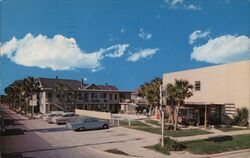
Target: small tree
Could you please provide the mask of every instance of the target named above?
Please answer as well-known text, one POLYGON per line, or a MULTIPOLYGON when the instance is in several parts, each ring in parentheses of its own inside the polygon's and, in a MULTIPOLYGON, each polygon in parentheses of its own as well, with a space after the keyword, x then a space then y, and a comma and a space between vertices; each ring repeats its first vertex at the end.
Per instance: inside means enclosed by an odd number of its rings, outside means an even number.
POLYGON ((186 80, 179 80, 175 79, 175 83, 173 84, 171 83, 167 84, 166 90, 167 92, 167 99, 171 104, 175 104, 172 106, 170 106, 170 111, 174 111, 172 112, 174 113, 170 112, 170 114, 172 118, 172 122, 174 125, 174 130, 178 129, 177 128, 178 120, 179 110, 181 105, 183 105, 185 99, 190 97, 193 95, 192 88, 193 90, 193 85, 192 85, 186 80))
POLYGON ((249 112, 247 108, 244 107, 240 109, 237 109, 237 114, 234 118, 234 121, 236 125, 241 126, 247 126, 249 124, 248 120, 249 112))

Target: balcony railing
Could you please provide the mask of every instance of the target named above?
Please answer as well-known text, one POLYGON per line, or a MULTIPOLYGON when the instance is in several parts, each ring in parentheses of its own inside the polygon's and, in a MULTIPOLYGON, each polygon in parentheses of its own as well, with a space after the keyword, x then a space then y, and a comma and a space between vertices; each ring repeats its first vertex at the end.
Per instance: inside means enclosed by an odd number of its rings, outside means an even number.
POLYGON ((99 99, 95 98, 83 98, 79 99, 73 98, 46 98, 46 102, 49 103, 58 103, 56 104, 65 103, 72 103, 79 104, 83 103, 92 104, 106 104, 108 103, 113 104, 124 103, 128 103, 131 101, 128 99, 112 100, 110 100, 102 98, 99 99))

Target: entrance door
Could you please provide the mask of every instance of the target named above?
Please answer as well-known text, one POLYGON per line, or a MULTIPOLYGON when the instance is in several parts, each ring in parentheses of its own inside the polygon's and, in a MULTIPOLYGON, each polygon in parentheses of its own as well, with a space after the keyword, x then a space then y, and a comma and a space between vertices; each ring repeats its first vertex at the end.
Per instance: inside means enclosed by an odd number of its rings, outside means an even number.
POLYGON ((199 125, 204 125, 205 120, 204 122, 205 112, 205 108, 200 108, 199 111, 199 121, 200 121, 199 125))

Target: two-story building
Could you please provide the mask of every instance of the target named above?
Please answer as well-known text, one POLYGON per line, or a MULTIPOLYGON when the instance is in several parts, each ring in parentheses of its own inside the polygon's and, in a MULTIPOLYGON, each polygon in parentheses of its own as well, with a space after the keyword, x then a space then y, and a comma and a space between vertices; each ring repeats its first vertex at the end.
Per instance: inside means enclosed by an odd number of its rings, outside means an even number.
MULTIPOLYGON (((163 88, 169 83, 174 83, 176 79, 188 80, 194 87, 193 96, 185 100, 185 104, 181 109, 181 115, 184 120, 194 119, 198 124, 209 124, 209 120, 217 119, 218 123, 225 123, 236 114, 236 109, 239 108, 246 107, 250 111, 250 60, 243 61, 232 63, 214 66, 183 71, 168 73, 163 74, 163 88)), ((249 118, 250 121, 250 115, 249 118)))
POLYGON ((40 113, 47 113, 51 111, 63 110, 64 111, 74 111, 75 108, 87 110, 101 111, 112 112, 117 112, 121 109, 121 105, 125 105, 128 104, 131 98, 131 91, 125 91, 119 90, 116 86, 105 84, 106 85, 87 84, 82 81, 65 79, 51 78, 38 78, 40 85, 41 89, 39 95, 40 113), (73 97, 64 95, 59 95, 56 89, 57 83, 61 83, 67 87, 66 91, 70 89, 72 91, 77 92, 77 96, 73 97))

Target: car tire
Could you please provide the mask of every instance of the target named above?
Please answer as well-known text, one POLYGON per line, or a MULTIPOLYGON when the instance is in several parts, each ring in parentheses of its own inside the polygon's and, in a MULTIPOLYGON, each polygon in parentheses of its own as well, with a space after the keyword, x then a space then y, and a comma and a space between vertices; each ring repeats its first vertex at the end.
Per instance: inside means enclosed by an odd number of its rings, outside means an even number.
POLYGON ((106 124, 104 124, 103 127, 104 129, 108 129, 110 127, 106 124))

